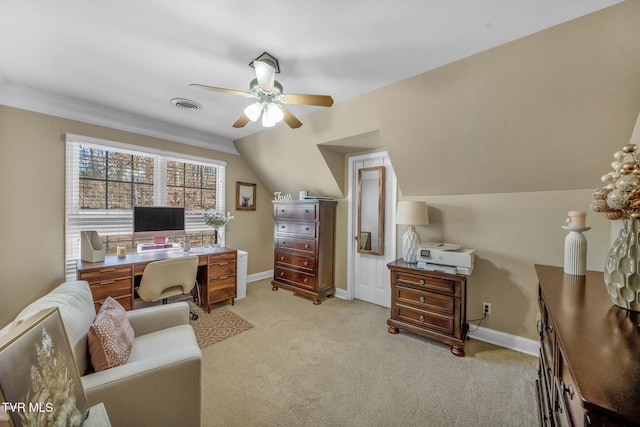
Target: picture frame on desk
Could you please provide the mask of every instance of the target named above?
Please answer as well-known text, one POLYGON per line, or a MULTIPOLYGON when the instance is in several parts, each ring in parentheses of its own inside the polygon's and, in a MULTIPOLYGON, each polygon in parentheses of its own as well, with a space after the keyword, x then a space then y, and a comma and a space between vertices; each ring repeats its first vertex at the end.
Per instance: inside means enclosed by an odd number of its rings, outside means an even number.
POLYGON ((3 408, 10 419, 9 425, 17 427, 36 425, 55 425, 80 426, 88 416, 89 407, 58 307, 40 311, 25 320, 0 338, 0 400, 7 403, 3 408))
POLYGON ((236 210, 242 210, 249 211, 256 210, 256 189, 257 185, 253 183, 236 182, 236 210))

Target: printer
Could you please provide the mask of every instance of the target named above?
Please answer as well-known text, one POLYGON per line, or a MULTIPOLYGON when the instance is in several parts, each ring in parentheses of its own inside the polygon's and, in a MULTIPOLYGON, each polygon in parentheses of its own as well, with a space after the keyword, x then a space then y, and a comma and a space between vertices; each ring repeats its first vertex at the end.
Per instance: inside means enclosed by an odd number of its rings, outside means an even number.
POLYGON ((430 243, 418 246, 418 262, 417 267, 424 270, 441 272, 455 274, 470 275, 473 269, 475 249, 461 249, 460 245, 443 243, 430 243))

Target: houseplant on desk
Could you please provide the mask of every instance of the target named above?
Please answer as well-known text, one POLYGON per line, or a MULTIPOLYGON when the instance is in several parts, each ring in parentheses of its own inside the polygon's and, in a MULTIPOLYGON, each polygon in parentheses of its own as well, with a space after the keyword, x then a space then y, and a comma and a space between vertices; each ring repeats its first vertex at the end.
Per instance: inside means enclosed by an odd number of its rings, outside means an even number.
POLYGON ((222 242, 220 237, 219 230, 225 227, 228 222, 234 218, 228 211, 226 214, 223 212, 215 212, 211 213, 205 213, 205 223, 210 226, 214 228, 214 232, 212 240, 212 246, 220 246, 222 242))

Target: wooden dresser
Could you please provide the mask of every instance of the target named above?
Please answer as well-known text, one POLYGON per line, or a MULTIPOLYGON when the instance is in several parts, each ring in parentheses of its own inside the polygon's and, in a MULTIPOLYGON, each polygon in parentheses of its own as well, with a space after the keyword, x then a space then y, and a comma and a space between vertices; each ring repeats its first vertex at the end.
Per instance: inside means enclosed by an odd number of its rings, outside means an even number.
POLYGON ((334 293, 334 252, 336 201, 306 200, 298 201, 274 201, 274 277, 272 281, 272 289, 277 290, 281 288, 312 298, 315 305, 320 304, 323 296, 332 297, 334 293))
MULTIPOLYGON (((127 310, 133 309, 134 305, 136 277, 141 278, 147 263, 164 259, 195 255, 199 257, 198 270, 198 277, 200 304, 210 312, 213 303, 229 300, 233 303, 237 295, 236 281, 237 263, 237 250, 223 247, 197 247, 188 252, 184 252, 180 250, 152 251, 128 254, 124 257, 107 256, 104 261, 92 263, 78 260, 77 265, 77 279, 89 282, 94 301, 94 305, 97 313, 105 299, 110 296, 115 299, 127 310)), ((194 296, 198 296, 194 287, 194 296)))
POLYGON ((541 342, 536 388, 541 426, 640 426, 640 313, 626 310, 613 305, 607 293, 602 272, 587 271, 586 276, 565 275, 562 267, 535 265, 539 283, 539 305, 541 317, 537 324, 541 342))
POLYGON ((391 289, 391 312, 390 317, 387 321, 389 333, 398 334, 400 329, 442 342, 451 346, 451 353, 461 357, 465 355, 464 348, 468 327, 466 320, 466 289, 467 281, 466 276, 422 270, 417 268, 416 264, 409 264, 400 259, 387 264, 390 271, 391 289))

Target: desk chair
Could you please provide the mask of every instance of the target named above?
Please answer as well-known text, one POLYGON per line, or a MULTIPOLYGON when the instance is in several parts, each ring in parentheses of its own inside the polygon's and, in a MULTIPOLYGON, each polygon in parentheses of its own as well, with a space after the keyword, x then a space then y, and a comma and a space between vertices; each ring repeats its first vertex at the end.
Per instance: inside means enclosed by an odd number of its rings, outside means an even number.
MULTIPOLYGON (((161 300, 164 305, 169 297, 190 293, 196 284, 196 280, 198 265, 198 256, 185 256, 187 257, 174 258, 150 262, 145 267, 137 293, 142 300, 148 302, 155 302, 161 300)), ((190 310, 191 316, 194 321, 198 318, 197 314, 192 310, 190 310)))

